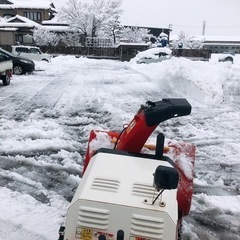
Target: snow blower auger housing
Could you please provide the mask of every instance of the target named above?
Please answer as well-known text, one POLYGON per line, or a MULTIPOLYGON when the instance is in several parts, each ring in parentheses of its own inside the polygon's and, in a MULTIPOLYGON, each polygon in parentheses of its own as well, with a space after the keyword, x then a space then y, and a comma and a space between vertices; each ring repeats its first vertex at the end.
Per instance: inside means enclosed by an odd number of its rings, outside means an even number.
POLYGON ((190 209, 193 189, 193 169, 195 157, 195 146, 191 143, 171 141, 166 144, 163 133, 158 134, 155 146, 145 144, 151 134, 160 123, 172 118, 189 115, 191 111, 191 106, 186 99, 163 99, 156 102, 148 102, 140 108, 132 120, 122 132, 113 132, 93 130, 90 134, 82 178, 68 210, 65 227, 61 227, 59 233, 59 240, 140 240, 179 240, 179 230, 181 226, 182 217, 188 214, 190 209), (143 153, 143 148, 155 149, 155 154, 143 153))

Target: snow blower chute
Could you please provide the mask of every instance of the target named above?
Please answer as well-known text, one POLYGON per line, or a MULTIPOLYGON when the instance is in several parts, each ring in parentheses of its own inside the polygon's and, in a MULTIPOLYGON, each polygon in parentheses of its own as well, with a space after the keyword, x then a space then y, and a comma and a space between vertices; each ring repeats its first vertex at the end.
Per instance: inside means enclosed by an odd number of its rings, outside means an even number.
POLYGON ((92 130, 90 134, 83 172, 82 179, 69 207, 65 227, 60 228, 60 239, 69 240, 105 240, 154 240, 158 239, 169 240, 175 240, 180 239, 179 230, 181 226, 182 217, 187 215, 190 209, 193 190, 193 169, 195 157, 195 147, 192 143, 171 141, 166 144, 163 133, 158 133, 155 147, 145 143, 152 133, 160 123, 172 118, 189 115, 191 111, 191 106, 186 99, 165 99, 155 102, 149 101, 142 105, 130 123, 120 132, 92 130), (143 153, 144 148, 155 150, 155 154, 143 153))

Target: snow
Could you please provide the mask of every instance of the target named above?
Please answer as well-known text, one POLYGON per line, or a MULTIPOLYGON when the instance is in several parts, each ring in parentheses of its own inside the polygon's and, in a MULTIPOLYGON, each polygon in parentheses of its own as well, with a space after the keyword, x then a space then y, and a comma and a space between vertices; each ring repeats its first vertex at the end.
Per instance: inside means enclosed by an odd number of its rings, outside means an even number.
POLYGON ((4 9, 21 8, 25 8, 32 9, 30 8, 45 9, 49 9, 52 2, 53 1, 47 0, 36 1, 28 0, 10 0, 9 2, 13 3, 11 4, 0 4, 0 7, 4 9))
MULTIPOLYGON (((67 208, 76 188, 79 183, 90 130, 94 129, 105 130, 122 129, 123 125, 129 122, 140 106, 148 100, 156 101, 166 97, 184 97, 192 104, 192 112, 190 116, 172 119, 160 124, 158 131, 164 131, 167 141, 187 141, 195 144, 197 148, 194 179, 194 192, 190 214, 183 220, 183 239, 238 239, 240 228, 239 224, 240 210, 239 175, 240 141, 240 111, 239 107, 240 85, 240 55, 234 55, 236 60, 233 64, 220 62, 216 53, 208 62, 192 61, 188 59, 173 57, 169 60, 158 63, 142 64, 109 60, 99 60, 70 56, 58 56, 52 59, 52 63, 36 62, 36 71, 30 75, 14 76, 10 85, 6 87, 0 86, 0 212, 0 239, 29 239, 48 240, 57 239, 59 226, 64 224, 67 208)), ((181 165, 188 177, 192 177, 191 166, 188 166, 188 159, 182 158, 181 165)), ((106 134, 100 134, 98 139, 102 145, 110 144, 106 134)), ((91 150, 95 150, 100 146, 98 142, 92 142, 91 150)), ((155 142, 154 134, 148 142, 155 142)))

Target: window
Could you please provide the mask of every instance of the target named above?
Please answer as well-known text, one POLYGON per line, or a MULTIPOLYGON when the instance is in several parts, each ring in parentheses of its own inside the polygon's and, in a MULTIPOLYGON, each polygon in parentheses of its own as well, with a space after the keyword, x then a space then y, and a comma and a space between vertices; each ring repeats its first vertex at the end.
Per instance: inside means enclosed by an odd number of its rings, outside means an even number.
POLYGON ((16 37, 15 38, 16 42, 23 43, 23 35, 19 34, 14 36, 16 37))
POLYGON ((16 15, 10 14, 4 14, 3 17, 5 17, 7 19, 12 17, 16 15))
POLYGON ((19 34, 15 35, 16 44, 17 43, 22 43, 29 44, 33 43, 33 37, 27 34, 28 35, 24 34, 19 34))
POLYGON ((28 49, 23 47, 17 47, 16 50, 16 52, 22 52, 27 53, 28 51, 28 49))
POLYGON ((24 12, 24 16, 30 19, 30 20, 37 21, 41 21, 41 13, 39 12, 24 12))
POLYGON ((40 54, 40 51, 38 49, 34 48, 30 48, 29 51, 29 53, 38 54, 40 54))

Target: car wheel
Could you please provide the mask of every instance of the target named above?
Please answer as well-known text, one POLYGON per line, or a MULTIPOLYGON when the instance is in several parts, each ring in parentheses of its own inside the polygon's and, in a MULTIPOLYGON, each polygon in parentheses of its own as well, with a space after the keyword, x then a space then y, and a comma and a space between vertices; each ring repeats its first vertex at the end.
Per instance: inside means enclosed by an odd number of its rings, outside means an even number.
POLYGON ((10 84, 10 78, 11 78, 9 73, 7 71, 7 74, 3 76, 1 76, 2 81, 4 86, 6 86, 10 84))
POLYGON ((46 59, 42 59, 41 61, 48 62, 50 62, 46 59))
POLYGON ((24 70, 22 66, 18 65, 17 65, 13 67, 13 73, 16 75, 20 75, 24 73, 24 70))

